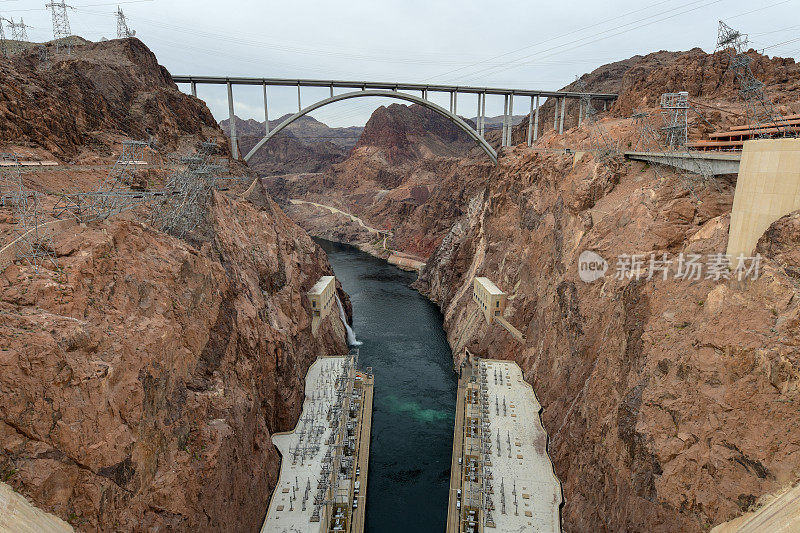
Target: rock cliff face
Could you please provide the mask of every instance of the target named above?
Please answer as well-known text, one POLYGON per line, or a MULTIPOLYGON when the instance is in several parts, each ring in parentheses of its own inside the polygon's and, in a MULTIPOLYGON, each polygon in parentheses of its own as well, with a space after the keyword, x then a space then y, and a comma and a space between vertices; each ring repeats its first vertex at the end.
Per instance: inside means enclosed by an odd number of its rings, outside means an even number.
MULTIPOLYGON (((589 153, 567 156, 551 153, 566 146, 578 151, 589 146, 589 128, 568 128, 564 136, 552 135, 552 122, 536 153, 521 146, 503 150, 499 166, 489 172, 424 268, 417 286, 440 305, 457 362, 466 348, 481 356, 516 360, 544 404, 543 420, 550 437, 550 451, 564 490, 563 522, 565 531, 702 531, 753 508, 762 496, 800 481, 800 429, 796 412, 800 380, 798 283, 798 212, 779 220, 764 234, 756 250, 763 256, 758 280, 675 279, 676 263, 665 281, 660 272, 648 278, 650 256, 701 254, 704 262, 725 251, 735 179, 716 178, 708 183, 636 163, 598 164, 589 153), (474 276, 488 276, 510 295, 505 318, 526 336, 520 344, 498 325, 487 325, 471 298, 474 276), (610 263, 605 278, 588 284, 578 277, 578 259, 583 250, 596 251, 610 263), (616 277, 617 261, 626 254, 643 254, 642 278, 616 277)), ((707 55, 695 49, 686 53, 658 53, 603 67, 590 75, 589 89, 620 92, 620 100, 601 123, 621 145, 636 142, 637 132, 627 117, 634 108, 654 110, 661 92, 688 90, 693 101, 705 104, 704 118, 720 128, 742 121, 743 110, 723 54, 707 55)), ((768 83, 767 91, 784 113, 797 112, 800 102, 794 61, 755 57, 754 71, 768 83)), ((514 129, 514 142, 523 142, 526 123, 514 129)), ((702 127, 697 119, 691 130, 696 136, 702 127)))
MULTIPOLYGON (((347 353, 343 324, 333 314, 313 337, 306 291, 331 269, 322 250, 276 206, 257 181, 243 194, 214 192, 204 219, 184 242, 142 223, 139 211, 55 235, 54 246, 60 268, 11 265, 0 274, 0 478, 41 508, 84 530, 219 530, 252 531, 260 528, 279 469, 279 458, 270 435, 294 427, 302 407, 304 374, 318 355, 347 353)), ((7 103, 1 150, 15 149, 32 158, 77 158, 107 165, 114 160, 122 125, 130 135, 151 126, 160 146, 188 147, 206 138, 225 138, 200 100, 181 94, 138 40, 126 40, 87 46, 45 68, 57 70, 56 80, 41 79, 36 66, 24 71, 25 56, 0 63, 0 69, 16 73, 3 89, 25 82, 33 93, 51 84, 64 105, 38 107, 37 101, 21 98, 7 103), (115 77, 89 76, 84 70, 110 52, 130 52, 115 77), (138 103, 151 110, 153 122, 137 122, 138 103), (96 107, 82 119, 80 109, 96 107), (137 103, 128 115, 128 101, 137 103)), ((86 165, 25 174, 25 186, 38 191, 48 206, 59 188, 92 190, 109 170, 86 165)), ((0 235, 7 236, 14 220, 8 205, 0 210, 0 235)))
POLYGON ((760 277, 754 281, 701 279, 692 281, 674 279, 675 263, 666 281, 659 272, 648 280, 650 253, 678 258, 679 253, 710 255, 725 252, 733 190, 732 182, 718 179, 715 184, 693 183, 691 192, 681 177, 630 163, 609 170, 586 155, 579 157, 537 153, 519 147, 508 151, 429 260, 418 287, 438 303, 445 314, 445 328, 458 361, 465 347, 479 356, 516 360, 544 405, 543 420, 550 437, 549 449, 564 490, 563 522, 565 531, 699 531, 730 519, 754 505, 762 495, 800 480, 800 429, 796 409, 800 381, 798 284, 797 213, 776 222, 758 243, 762 258, 760 277), (471 299, 474 276, 488 276, 510 295, 505 318, 527 337, 521 344, 499 326, 487 324, 471 299), (587 284, 577 276, 578 257, 585 250, 594 250, 610 263, 604 279, 587 284), (616 278, 617 259, 625 254, 644 254, 643 278, 616 278))
POLYGON ((26 269, 12 265, 0 278, 0 307, 5 318, 0 327, 3 395, 0 412, 0 469, 9 483, 39 505, 83 529, 258 529, 277 478, 279 459, 269 434, 293 428, 302 405, 302 377, 319 354, 346 352, 343 327, 338 320, 326 320, 316 338, 311 336, 310 313, 304 294, 320 275, 331 273, 323 252, 270 202, 263 208, 217 195, 212 210, 213 239, 198 249, 129 220, 86 229, 56 244, 62 273, 48 271, 36 276, 26 269))
MULTIPOLYGON (((609 109, 609 115, 620 118, 628 118, 636 111, 652 111, 660 107, 660 98, 663 93, 688 91, 694 107, 689 116, 690 136, 698 137, 712 131, 711 124, 719 130, 747 123, 733 74, 729 69, 730 51, 708 54, 697 48, 685 52, 660 51, 601 66, 581 77, 589 91, 619 94, 619 98, 609 109)), ((750 51, 751 67, 755 76, 766 85, 765 92, 782 114, 791 114, 800 111, 796 95, 800 89, 800 66, 791 58, 769 57, 750 51)), ((540 110, 540 135, 553 131, 554 100, 546 100, 540 110)), ((569 101, 566 106, 565 130, 577 126, 579 111, 577 101, 569 101)), ((527 118, 514 128, 513 144, 525 143, 527 137, 527 118)), ((571 83, 562 90, 578 90, 576 83, 571 83)), ((499 132, 490 137, 499 144, 499 132)), ((598 111, 603 110, 598 103, 598 111)))
POLYGON ((5 142, 39 147, 62 159, 75 159, 83 149, 103 154, 110 152, 114 144, 108 141, 108 133, 118 134, 146 141, 152 136, 164 149, 176 150, 182 136, 188 136, 224 139, 211 113, 201 101, 181 93, 166 70, 159 65, 153 53, 137 38, 79 45, 73 55, 57 54, 51 46, 49 60, 41 64, 37 51, 33 50, 9 59, 0 59, 0 137, 5 142))

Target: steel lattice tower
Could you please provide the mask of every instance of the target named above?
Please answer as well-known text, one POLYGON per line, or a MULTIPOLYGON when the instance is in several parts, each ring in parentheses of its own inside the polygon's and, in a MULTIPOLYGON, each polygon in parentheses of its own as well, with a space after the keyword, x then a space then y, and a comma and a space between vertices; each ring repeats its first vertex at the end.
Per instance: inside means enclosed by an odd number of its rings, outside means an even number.
POLYGON ((6 19, 0 16, 0 56, 4 57, 8 57, 7 47, 7 43, 5 33, 3 27, 3 21, 10 22, 6 19))
POLYGON ((0 153, 0 159, 4 164, 0 169, 0 174, 3 178, 0 193, 0 206, 11 205, 16 219, 16 225, 14 231, 16 238, 16 255, 19 260, 23 260, 38 270, 39 265, 47 259, 55 268, 57 264, 55 256, 52 252, 53 246, 49 234, 41 229, 42 224, 40 220, 40 194, 34 191, 26 190, 23 183, 21 169, 16 153, 0 153))
POLYGON ((132 30, 128 27, 126 17, 123 12, 118 5, 117 18, 117 39, 123 39, 133 37, 135 36, 136 32, 132 30))
POLYGON ((592 101, 591 95, 587 91, 587 87, 585 81, 580 78, 576 78, 576 90, 581 93, 580 101, 580 105, 583 112, 584 119, 588 124, 590 135, 590 150, 595 153, 598 160, 604 163, 614 156, 618 154, 618 150, 612 138, 601 124, 596 119, 597 112, 592 101))
POLYGON ((9 48, 9 54, 14 54, 24 49, 24 45, 20 44, 27 41, 28 43, 27 28, 33 28, 30 26, 25 24, 22 18, 17 24, 13 19, 7 20, 9 28, 11 29, 11 45, 9 48))
MULTIPOLYGON (((751 69, 752 58, 746 54, 748 50, 748 36, 736 31, 720 20, 719 25, 717 44, 717 50, 730 50, 731 58, 728 70, 732 70, 739 85, 739 92, 745 103, 748 122, 755 128, 765 129, 766 126, 777 129, 779 133, 784 135, 788 133, 788 125, 780 114, 775 109, 770 99, 765 95, 763 90, 764 84, 755 78, 751 69)), ((757 136, 762 137, 769 135, 764 131, 758 131, 757 136)))
POLYGON ((28 42, 27 30, 30 26, 26 25, 21 18, 19 23, 15 23, 12 18, 9 22, 9 25, 12 31, 12 40, 20 42, 28 42))
POLYGON ((688 138, 688 113, 689 107, 688 96, 688 92, 680 92, 678 93, 668 93, 662 94, 661 101, 661 114, 665 125, 661 129, 664 133, 666 146, 670 148, 685 148, 688 138))
MULTIPOLYGON (((60 48, 60 41, 69 37, 72 35, 67 10, 68 8, 73 9, 73 7, 68 5, 63 1, 59 2, 49 2, 45 7, 50 8, 52 13, 53 31, 54 39, 57 43, 57 48, 60 48)), ((66 44, 69 51, 71 48, 69 43, 66 44)))

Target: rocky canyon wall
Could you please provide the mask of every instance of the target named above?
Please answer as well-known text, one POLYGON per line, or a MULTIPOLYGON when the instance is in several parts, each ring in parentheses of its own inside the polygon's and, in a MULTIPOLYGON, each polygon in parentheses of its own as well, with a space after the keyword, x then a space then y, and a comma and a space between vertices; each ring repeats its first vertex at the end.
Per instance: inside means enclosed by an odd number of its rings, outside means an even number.
MULTIPOLYGON (((258 180, 225 192, 215 190, 202 220, 181 240, 148 226, 146 208, 57 234, 52 243, 59 267, 46 263, 36 271, 25 263, 10 265, 0 276, 0 478, 41 509, 55 514, 82 531, 208 530, 253 531, 260 527, 279 471, 279 457, 270 435, 294 427, 302 407, 304 374, 317 356, 347 353, 343 324, 332 314, 312 336, 310 310, 305 294, 321 275, 332 273, 323 251, 267 197, 258 180)), ((0 60, 0 70, 10 74, 0 82, 1 151, 15 150, 25 159, 53 159, 61 164, 51 171, 33 170, 23 175, 25 187, 38 192, 46 214, 62 189, 95 190, 118 155, 121 138, 152 136, 158 151, 189 155, 201 140, 225 138, 202 102, 179 92, 166 72, 138 40, 88 44, 39 66, 35 53, 0 60), (80 160, 80 168, 64 164, 80 160)), ((12 235, 16 216, 8 204, 0 209, 0 236, 12 235)), ((142 187, 157 187, 170 169, 144 169, 142 187)), ((247 170, 231 163, 231 172, 246 176, 247 170)), ((339 287, 344 305, 350 302, 339 287)))
POLYGON ((752 507, 762 495, 800 479, 800 432, 796 409, 800 376, 797 256, 789 251, 798 238, 795 215, 775 224, 758 245, 763 257, 758 280, 715 279, 678 280, 671 273, 665 281, 660 273, 648 279, 650 253, 677 259, 680 253, 707 256, 725 252, 733 190, 732 180, 688 184, 679 176, 631 162, 606 167, 587 154, 579 157, 533 152, 521 147, 506 151, 481 190, 466 203, 467 208, 430 259, 417 285, 443 308, 448 337, 458 362, 465 347, 479 356, 515 360, 522 368, 544 406, 543 420, 550 437, 550 451, 564 491, 563 523, 565 531, 702 531, 752 507), (472 299, 473 276, 488 276, 510 295, 505 318, 526 336, 521 344, 498 325, 488 325, 472 299), (610 263, 606 277, 593 283, 582 282, 577 273, 578 258, 583 250, 596 251, 610 263), (617 260, 625 254, 642 254, 646 259, 642 278, 616 278, 617 260))

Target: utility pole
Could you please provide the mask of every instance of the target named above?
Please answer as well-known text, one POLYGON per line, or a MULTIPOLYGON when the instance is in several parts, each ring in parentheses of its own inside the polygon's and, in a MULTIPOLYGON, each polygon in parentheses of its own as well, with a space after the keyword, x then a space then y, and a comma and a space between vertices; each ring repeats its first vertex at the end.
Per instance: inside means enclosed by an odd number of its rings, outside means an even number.
MULTIPOLYGON (((50 8, 52 13, 53 29, 54 38, 58 51, 61 46, 60 40, 69 38, 72 34, 68 17, 67 8, 74 9, 74 7, 67 5, 64 1, 58 2, 53 1, 45 5, 46 8, 50 8)), ((67 42, 68 53, 71 53, 71 42, 67 42)))
POLYGON ((135 36, 136 32, 132 30, 128 27, 126 17, 120 7, 118 5, 118 10, 116 15, 117 19, 117 39, 123 39, 130 38, 135 36))

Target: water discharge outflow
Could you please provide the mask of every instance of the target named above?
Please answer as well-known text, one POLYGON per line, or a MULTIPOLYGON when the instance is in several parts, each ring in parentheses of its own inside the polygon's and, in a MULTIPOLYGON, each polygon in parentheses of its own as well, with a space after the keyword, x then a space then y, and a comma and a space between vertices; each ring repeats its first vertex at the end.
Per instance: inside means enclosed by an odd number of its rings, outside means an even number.
POLYGON ((345 327, 346 331, 347 338, 347 342, 349 346, 358 346, 363 344, 357 340, 354 332, 351 327, 348 323, 346 315, 342 304, 337 293, 336 298, 340 317, 345 327))

